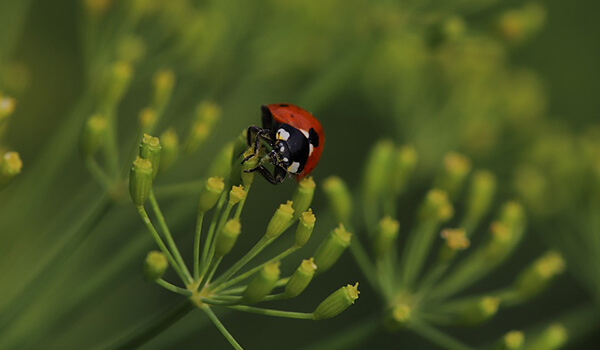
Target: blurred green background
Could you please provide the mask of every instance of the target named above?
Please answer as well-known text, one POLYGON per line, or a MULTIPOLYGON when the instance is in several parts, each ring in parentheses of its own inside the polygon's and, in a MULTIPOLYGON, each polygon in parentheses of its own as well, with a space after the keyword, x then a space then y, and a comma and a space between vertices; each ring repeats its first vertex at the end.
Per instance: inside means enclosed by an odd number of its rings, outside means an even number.
MULTIPOLYGON (((523 306, 503 310, 487 324, 476 328, 450 328, 449 333, 474 347, 491 343, 511 329, 529 329, 576 307, 597 308, 600 297, 600 247, 587 244, 600 234, 594 188, 600 177, 600 142, 598 138, 600 44, 594 34, 600 29, 590 2, 456 1, 236 1, 77 1, 5 0, 0 3, 0 92, 15 97, 18 104, 1 147, 19 152, 24 164, 22 174, 0 194, 0 285, 4 308, 23 293, 23 289, 69 238, 69 227, 86 216, 102 198, 102 189, 93 182, 78 151, 79 130, 98 105, 98 86, 104 69, 116 61, 129 61, 133 68, 133 81, 118 108, 118 136, 123 165, 135 142, 139 111, 149 103, 153 75, 161 68, 173 69, 177 84, 157 131, 173 126, 183 136, 189 129, 197 103, 212 100, 222 109, 222 118, 200 150, 188 156, 158 181, 165 185, 202 178, 213 155, 247 126, 260 123, 259 105, 287 101, 310 110, 323 124, 327 140, 323 156, 314 176, 317 183, 332 173, 343 177, 357 194, 367 154, 373 143, 384 138, 415 146, 420 156, 417 179, 398 210, 409 217, 433 180, 445 153, 456 150, 470 157, 474 168, 492 170, 498 177, 500 192, 496 202, 516 198, 525 202, 530 224, 525 240, 507 264, 467 292, 478 293, 511 283, 516 273, 550 246, 562 251, 569 269, 546 292, 523 306), (516 8, 521 17, 504 17, 516 8), (144 47, 138 59, 135 43, 144 47)), ((43 280, 44 293, 29 292, 24 308, 0 328, 3 348, 84 348, 102 346, 177 302, 178 297, 142 280, 139 265, 152 243, 129 201, 119 201, 70 252, 72 253, 49 280, 43 280)), ((362 293, 357 304, 333 320, 318 322, 283 320, 242 313, 223 313, 222 321, 246 349, 311 348, 312 344, 384 310, 348 253, 327 275, 315 281, 300 299, 280 304, 282 308, 308 311, 339 286, 360 280, 362 293)), ((278 204, 292 196, 293 180, 275 187, 257 178, 243 215, 244 233, 237 247, 253 244, 278 204)), ((227 343, 202 313, 193 313, 147 344, 146 348, 229 348, 227 343)), ((181 246, 189 246, 194 225, 195 197, 187 195, 161 202, 181 246)), ((437 348, 409 331, 392 333, 380 331, 356 348, 437 348)), ((318 216, 317 235, 324 236, 335 224, 319 191, 312 206, 318 216)), ((578 349, 594 348, 600 341, 596 324, 566 345, 578 349)), ((289 272, 295 267, 296 260, 282 267, 289 272)))

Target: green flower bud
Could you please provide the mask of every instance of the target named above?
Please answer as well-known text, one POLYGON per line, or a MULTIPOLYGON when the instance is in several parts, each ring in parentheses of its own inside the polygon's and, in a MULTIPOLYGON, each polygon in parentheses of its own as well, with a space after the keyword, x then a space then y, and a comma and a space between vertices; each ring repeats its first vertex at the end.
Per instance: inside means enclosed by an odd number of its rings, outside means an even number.
POLYGON ((395 159, 392 170, 391 185, 393 192, 397 195, 404 191, 409 179, 414 172, 418 160, 418 156, 415 150, 412 146, 404 146, 396 151, 395 159))
POLYGON ((130 194, 134 204, 137 206, 142 206, 148 197, 152 187, 153 173, 152 164, 150 160, 137 157, 132 166, 130 173, 129 186, 130 194))
POLYGON ((108 107, 112 108, 122 99, 130 84, 133 72, 131 65, 129 63, 121 61, 113 64, 107 71, 104 89, 104 105, 108 107))
POLYGON ((500 299, 496 297, 483 297, 483 298, 475 300, 466 304, 460 312, 458 316, 458 322, 464 325, 474 325, 479 324, 490 319, 497 313, 500 303, 500 299))
MULTIPOLYGON (((242 165, 240 174, 242 182, 245 188, 249 188, 254 180, 255 172, 245 172, 256 168, 259 164, 259 158, 254 156, 250 158, 242 165)), ((242 155, 242 159, 253 154, 253 150, 249 148, 242 155)))
POLYGON ((545 289, 553 278, 565 271, 565 263, 561 255, 555 251, 549 251, 543 256, 539 258, 535 261, 520 274, 515 282, 514 289, 522 298, 529 298, 539 293, 545 289))
POLYGON ((168 267, 168 262, 166 256, 162 252, 156 251, 150 251, 147 255, 144 261, 143 270, 143 275, 146 281, 155 281, 159 279, 163 276, 165 272, 168 267))
POLYGON ((318 306, 313 313, 313 320, 319 320, 333 318, 345 310, 354 303, 356 299, 358 299, 360 293, 358 290, 358 282, 353 286, 349 284, 346 286, 339 289, 333 293, 322 302, 318 306))
POLYGON ((410 322, 412 313, 411 308, 408 304, 404 303, 399 304, 395 305, 389 310, 385 319, 384 325, 388 330, 392 331, 396 331, 406 326, 410 322))
POLYGON ((379 222, 374 241, 373 246, 376 257, 382 257, 389 253, 391 249, 395 249, 395 245, 398 234, 399 233, 400 225, 398 221, 388 216, 386 216, 379 222))
POLYGON ((309 207, 312 201, 314 194, 316 185, 312 177, 308 177, 303 179, 299 182, 297 187, 292 198, 293 206, 295 212, 293 220, 298 219, 302 213, 306 211, 309 207))
POLYGON ((325 272, 327 270, 338 260, 346 248, 350 245, 352 234, 347 231, 341 223, 339 226, 330 232, 330 233, 320 245, 314 255, 315 262, 319 269, 319 273, 325 272))
POLYGON ((448 220, 453 217, 454 212, 453 207, 449 200, 446 192, 438 189, 432 189, 427 194, 425 200, 421 206, 419 212, 419 220, 424 221, 429 221, 434 220, 438 222, 443 222, 448 220))
POLYGON ((230 142, 223 146, 218 154, 213 159, 208 169, 207 173, 211 175, 225 177, 229 176, 231 170, 231 166, 233 151, 233 143, 230 142))
POLYGON ((21 172, 22 166, 22 162, 20 158, 19 153, 15 152, 6 152, 0 159, 0 190, 6 186, 21 172))
POLYGON ((524 342, 524 333, 520 331, 513 330, 504 335, 497 344, 494 350, 519 350, 523 348, 524 342))
POLYGON ((3 120, 7 120, 5 118, 13 114, 16 105, 16 101, 13 97, 3 96, 1 92, 0 94, 0 122, 1 124, 3 120))
POLYGON ((152 109, 148 108, 145 108, 140 111, 139 117, 139 121, 140 127, 143 132, 147 132, 152 131, 158 119, 158 117, 156 111, 152 109))
POLYGON ((270 221, 267 228, 265 236, 269 239, 275 238, 282 234, 291 222, 294 214, 293 204, 290 200, 285 204, 281 204, 270 221))
POLYGON ((81 152, 84 157, 88 157, 94 154, 103 143, 106 135, 107 127, 107 121, 105 117, 101 115, 94 115, 87 120, 82 131, 80 142, 81 152))
POLYGON ((307 243, 311 236, 315 226, 316 218, 311 209, 309 208, 307 211, 303 212, 298 223, 298 224, 295 236, 295 245, 299 247, 303 246, 307 243))
POLYGON ((314 262, 313 257, 309 259, 303 260, 299 266, 294 273, 293 273, 285 287, 284 293, 287 298, 292 298, 297 296, 301 294, 307 287, 310 283, 315 273, 317 266, 314 262))
POLYGON ((209 177, 206 182, 205 185, 200 194, 198 204, 198 214, 202 214, 213 208, 220 196, 224 189, 225 185, 222 178, 218 177, 209 177))
POLYGON ((215 255, 218 257, 221 257, 229 253, 233 247, 238 237, 241 232, 241 224, 239 219, 229 219, 220 233, 217 238, 215 255))
POLYGON ((202 101, 196 108, 196 120, 200 121, 206 124, 211 129, 221 117, 222 113, 220 107, 216 103, 209 101, 202 101))
POLYGON ((447 192, 450 197, 454 200, 459 195, 467 175, 471 169, 471 162, 467 157, 450 151, 444 158, 444 166, 441 172, 436 179, 436 187, 447 192))
POLYGON ((177 160, 179 153, 179 140, 176 132, 174 128, 169 128, 163 132, 160 136, 160 142, 162 146, 162 150, 160 154, 160 166, 159 170, 161 173, 172 167, 172 166, 177 160))
POLYGON ((201 147, 208 137, 210 132, 210 128, 204 122, 196 121, 192 126, 189 134, 185 142, 184 151, 189 154, 195 152, 201 147))
POLYGON ((394 143, 388 140, 383 141, 379 141, 372 149, 365 168, 363 189, 366 198, 377 198, 384 192, 389 184, 390 175, 394 162, 394 143))
POLYGON ((536 337, 527 342, 526 347, 527 350, 552 350, 561 348, 568 340, 568 334, 567 329, 562 325, 557 323, 549 326, 549 327, 536 337))
POLYGON ((242 186, 233 186, 229 194, 229 201, 231 205, 234 205, 238 203, 246 197, 247 193, 242 186))
POLYGON ((139 148, 139 157, 150 160, 152 164, 153 172, 152 177, 155 178, 159 168, 160 159, 162 147, 158 138, 148 135, 149 134, 144 134, 141 142, 139 148))
POLYGON ((464 250, 468 248, 470 244, 470 242, 466 234, 465 230, 461 229, 444 229, 441 233, 441 237, 445 240, 445 244, 441 247, 439 259, 445 262, 451 259, 455 256, 456 252, 464 250))
POLYGON ((243 301, 249 304, 259 302, 273 290, 280 276, 279 262, 274 262, 264 266, 260 272, 256 274, 242 294, 243 301))
POLYGON ((164 110, 169 101, 170 100, 175 82, 175 77, 173 71, 168 69, 164 69, 157 72, 154 76, 153 82, 154 88, 154 92, 152 100, 152 106, 155 110, 160 111, 164 110))
POLYGON ((468 194, 468 198, 466 204, 465 222, 467 223, 467 235, 471 236, 477 225, 483 217, 489 211, 496 189, 496 178, 491 172, 485 171, 477 171, 473 176, 468 194))
POLYGON ((523 231, 526 223, 525 218, 524 210, 520 203, 512 201, 514 202, 507 202, 502 208, 500 215, 500 221, 505 224, 509 227, 514 231, 518 233, 523 231))
POLYGON ((342 179, 336 176, 331 176, 324 180, 322 188, 325 193, 331 208, 337 221, 342 222, 347 222, 349 219, 352 212, 352 197, 348 188, 342 179))

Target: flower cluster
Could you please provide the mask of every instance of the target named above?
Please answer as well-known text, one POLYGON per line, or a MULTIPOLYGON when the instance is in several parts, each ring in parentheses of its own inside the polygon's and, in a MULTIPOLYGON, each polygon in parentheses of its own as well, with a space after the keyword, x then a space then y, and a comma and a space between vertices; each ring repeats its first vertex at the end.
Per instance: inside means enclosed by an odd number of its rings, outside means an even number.
MULTIPOLYGON (((524 210, 518 202, 512 201, 503 204, 492 222, 487 225, 487 235, 477 247, 471 247, 470 240, 475 234, 483 234, 486 225, 485 220, 492 211, 496 189, 496 180, 493 174, 484 170, 472 171, 471 161, 464 156, 453 152, 447 154, 432 187, 424 196, 412 219, 396 210, 396 204, 406 193, 417 164, 417 153, 414 148, 407 146, 396 148, 392 142, 382 141, 375 145, 369 157, 365 170, 361 204, 362 220, 355 220, 360 215, 352 215, 351 194, 342 180, 336 176, 325 180, 323 188, 329 199, 332 210, 340 221, 349 227, 357 227, 358 236, 352 241, 351 250, 368 281, 381 297, 385 313, 385 325, 388 330, 395 331, 406 328, 419 334, 445 348, 456 349, 468 347, 437 328, 441 326, 471 326, 480 324, 490 319, 501 309, 521 304, 545 290, 553 278, 565 270, 564 262, 560 254, 554 251, 548 252, 518 274, 513 284, 501 289, 473 295, 460 294, 491 273, 515 251, 526 230, 524 210), (399 216, 410 221, 407 235, 401 234, 399 216)), ((505 337, 506 343, 523 343, 523 333, 512 333, 505 337)), ((525 342, 527 349, 539 348, 535 344, 540 341, 536 336, 525 342)), ((564 342, 565 336, 545 348, 555 348, 564 342)))

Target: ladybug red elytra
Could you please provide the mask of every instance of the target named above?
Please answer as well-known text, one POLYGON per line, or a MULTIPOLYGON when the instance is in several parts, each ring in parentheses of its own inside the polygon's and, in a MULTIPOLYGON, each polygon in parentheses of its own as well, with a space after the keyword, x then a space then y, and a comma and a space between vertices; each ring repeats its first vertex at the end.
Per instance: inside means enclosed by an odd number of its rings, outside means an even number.
POLYGON ((265 140, 272 149, 255 169, 246 170, 248 172, 258 171, 265 179, 274 184, 278 184, 282 182, 287 174, 294 174, 298 181, 308 175, 316 166, 320 158, 325 140, 323 130, 320 122, 305 110, 296 105, 280 103, 261 106, 262 116, 262 128, 255 126, 249 126, 247 133, 247 141, 249 146, 253 146, 254 153, 244 159, 243 163, 253 156, 258 155, 261 140, 265 140), (263 161, 267 161, 274 165, 274 170, 272 174, 266 167, 262 165, 263 161))

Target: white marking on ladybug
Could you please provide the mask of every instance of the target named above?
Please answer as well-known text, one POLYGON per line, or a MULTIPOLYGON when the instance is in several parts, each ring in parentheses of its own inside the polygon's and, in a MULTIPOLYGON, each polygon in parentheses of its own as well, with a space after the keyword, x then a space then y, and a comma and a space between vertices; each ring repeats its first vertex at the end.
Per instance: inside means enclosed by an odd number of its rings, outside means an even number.
POLYGON ((278 140, 282 140, 287 141, 290 135, 287 131, 282 128, 277 131, 277 135, 276 136, 278 140))
POLYGON ((283 160, 284 162, 288 162, 290 160, 286 157, 284 157, 283 160))
POLYGON ((291 166, 287 168, 290 173, 297 173, 298 169, 299 171, 300 163, 296 162, 293 162, 291 166))
POLYGON ((285 147, 283 146, 280 147, 280 152, 284 152, 285 151, 285 147))
POLYGON ((312 154, 314 150, 314 146, 311 144, 309 144, 309 156, 312 155, 312 154))
POLYGON ((309 137, 309 132, 303 129, 299 129, 304 135, 308 140, 309 137))

